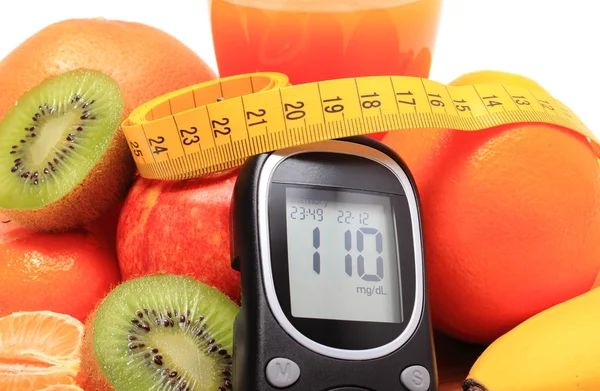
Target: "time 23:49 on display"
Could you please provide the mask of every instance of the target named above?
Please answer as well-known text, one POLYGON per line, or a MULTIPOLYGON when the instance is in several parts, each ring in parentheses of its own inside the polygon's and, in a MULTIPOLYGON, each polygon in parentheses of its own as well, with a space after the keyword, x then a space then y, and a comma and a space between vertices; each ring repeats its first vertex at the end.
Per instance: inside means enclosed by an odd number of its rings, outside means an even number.
MULTIPOLYGON (((290 216, 291 219, 297 219, 302 220, 311 219, 317 221, 323 221, 323 209, 319 208, 315 208, 299 206, 291 206, 292 210, 290 216)), ((362 212, 357 215, 359 216, 354 216, 352 212, 348 210, 338 210, 338 214, 337 219, 338 223, 344 223, 348 224, 352 223, 354 219, 358 217, 360 224, 366 225, 369 215, 367 212, 362 212)))

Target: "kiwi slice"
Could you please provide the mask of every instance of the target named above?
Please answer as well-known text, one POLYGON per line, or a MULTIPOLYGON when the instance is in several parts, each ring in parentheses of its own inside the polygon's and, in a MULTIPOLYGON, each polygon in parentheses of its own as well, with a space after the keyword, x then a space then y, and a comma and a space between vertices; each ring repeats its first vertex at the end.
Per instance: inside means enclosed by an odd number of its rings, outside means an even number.
MULTIPOLYGON (((110 292, 96 310, 93 321, 92 342, 93 350, 100 368, 115 391, 149 391, 153 390, 172 391, 224 391, 232 389, 231 372, 232 366, 233 326, 239 307, 225 295, 215 288, 187 276, 157 274, 136 278, 122 283, 110 292)), ((88 359, 82 359, 82 364, 88 359)))
POLYGON ((0 122, 0 212, 24 226, 40 231, 64 231, 84 225, 99 217, 124 197, 135 172, 135 165, 120 126, 124 111, 124 101, 118 84, 106 74, 93 70, 79 69, 60 74, 45 80, 25 93, 0 122))

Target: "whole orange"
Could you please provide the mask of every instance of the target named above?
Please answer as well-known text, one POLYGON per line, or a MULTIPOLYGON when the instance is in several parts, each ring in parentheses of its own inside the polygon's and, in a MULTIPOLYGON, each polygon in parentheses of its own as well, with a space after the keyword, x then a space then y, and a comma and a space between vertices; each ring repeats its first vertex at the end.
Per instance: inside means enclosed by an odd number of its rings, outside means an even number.
POLYGON ((466 342, 489 343, 531 316, 549 307, 589 290, 600 269, 600 167, 587 140, 567 129, 545 124, 528 123, 505 125, 474 132, 439 129, 397 131, 387 134, 383 142, 398 152, 414 175, 421 199, 428 284, 434 328, 466 342))
MULTIPOLYGON (((0 224, 0 300, 0 317, 19 311, 37 311, 46 310, 70 315, 83 322, 99 300, 121 281, 118 265, 114 250, 109 247, 105 241, 84 230, 56 234, 40 233, 29 230, 9 222, 0 224)), ((0 220, 7 221, 1 215, 0 220)))
POLYGON ((3 117, 19 96, 46 78, 75 68, 91 68, 104 72, 117 81, 122 90, 128 112, 149 100, 171 91, 216 78, 214 71, 194 52, 173 36, 159 29, 144 24, 117 20, 95 19, 68 19, 50 25, 35 33, 17 47, 0 62, 0 118, 3 117))

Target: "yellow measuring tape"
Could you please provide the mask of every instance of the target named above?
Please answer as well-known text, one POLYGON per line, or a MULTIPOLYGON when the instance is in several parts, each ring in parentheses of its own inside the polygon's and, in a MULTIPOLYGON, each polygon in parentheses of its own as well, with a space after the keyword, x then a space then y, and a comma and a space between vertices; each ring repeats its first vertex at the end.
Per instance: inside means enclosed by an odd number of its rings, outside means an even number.
POLYGON ((185 88, 157 98, 137 108, 122 125, 140 175, 146 178, 171 180, 191 178, 237 166, 250 156, 279 149, 318 141, 355 135, 418 128, 445 128, 467 131, 474 131, 504 124, 520 122, 538 122, 559 125, 584 135, 589 141, 596 156, 600 158, 600 144, 595 136, 569 108, 543 90, 532 90, 519 86, 496 84, 449 86, 431 80, 406 76, 368 77, 332 80, 291 86, 286 75, 276 73, 254 73, 224 78, 185 88))

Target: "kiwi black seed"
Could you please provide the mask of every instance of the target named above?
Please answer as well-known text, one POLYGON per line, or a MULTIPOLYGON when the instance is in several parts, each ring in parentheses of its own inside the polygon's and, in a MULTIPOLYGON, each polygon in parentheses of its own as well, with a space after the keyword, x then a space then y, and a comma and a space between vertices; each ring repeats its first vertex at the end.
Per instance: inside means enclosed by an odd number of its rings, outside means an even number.
POLYGON ((25 93, 0 122, 0 212, 23 226, 40 231, 64 231, 84 225, 97 218, 123 199, 135 173, 135 165, 120 126, 124 116, 124 101, 119 87, 115 81, 107 75, 93 70, 80 69, 63 73, 45 80, 25 93))
POLYGON ((104 375, 116 391, 144 391, 153 390, 176 391, 226 391, 232 389, 233 322, 240 308, 219 290, 189 277, 163 274, 156 274, 137 278, 122 283, 109 293, 97 309, 93 320, 92 343, 96 359, 104 375))

